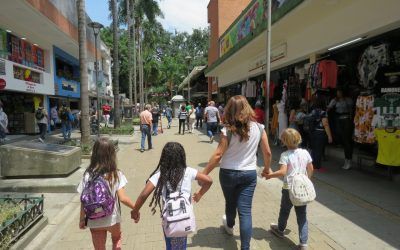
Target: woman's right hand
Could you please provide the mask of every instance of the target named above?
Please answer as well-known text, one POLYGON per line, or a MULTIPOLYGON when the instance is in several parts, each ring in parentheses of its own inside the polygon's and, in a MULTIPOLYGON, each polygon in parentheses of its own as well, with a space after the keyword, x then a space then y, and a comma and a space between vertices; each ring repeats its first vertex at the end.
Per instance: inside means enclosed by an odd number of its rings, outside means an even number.
POLYGON ((328 136, 328 142, 330 145, 333 141, 333 140, 332 136, 328 136))
POLYGON ((134 208, 131 212, 131 218, 135 221, 133 222, 138 223, 140 220, 140 212, 135 209, 134 208))

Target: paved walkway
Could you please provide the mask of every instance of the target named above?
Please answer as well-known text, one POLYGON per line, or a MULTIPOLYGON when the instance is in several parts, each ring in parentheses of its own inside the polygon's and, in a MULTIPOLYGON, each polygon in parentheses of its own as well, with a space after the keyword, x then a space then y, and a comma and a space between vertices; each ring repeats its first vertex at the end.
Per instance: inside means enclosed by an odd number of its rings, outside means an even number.
MULTIPOLYGON (((310 232, 309 249, 393 249, 400 248, 400 242, 397 235, 400 230, 400 222, 390 216, 378 213, 330 189, 317 181, 318 200, 310 205, 308 210, 310 225, 310 232)), ((133 144, 122 145, 118 157, 119 168, 124 172, 128 179, 127 193, 134 201, 144 186, 146 180, 157 165, 163 145, 169 141, 178 141, 183 144, 186 150, 188 165, 201 170, 206 164, 217 144, 210 145, 206 136, 198 133, 194 134, 177 135, 177 127, 173 126, 170 130, 164 130, 164 134, 154 137, 155 150, 139 153, 138 134, 133 138, 133 144)), ((259 179, 255 194, 253 208, 253 238, 251 243, 252 249, 293 249, 298 242, 297 228, 294 213, 290 217, 286 239, 281 240, 272 235, 268 230, 270 222, 276 222, 279 209, 281 181, 277 180, 266 181, 259 179)), ((226 235, 221 227, 221 218, 224 208, 223 196, 219 185, 218 174, 218 168, 212 174, 214 184, 210 190, 195 207, 196 219, 198 227, 198 232, 189 238, 189 249, 240 249, 239 231, 236 227, 234 237, 226 235)), ((82 231, 78 229, 79 203, 79 196, 76 195, 56 219, 50 218, 50 225, 45 228, 31 244, 29 249, 92 249, 91 239, 89 230, 82 231)), ((150 209, 146 205, 142 207, 141 215, 142 221, 138 224, 134 224, 130 219, 130 211, 125 206, 122 210, 123 249, 164 249, 164 244, 159 215, 151 215, 150 209)), ((274 159, 280 156, 274 154, 274 159)), ((194 183, 193 188, 198 189, 194 183)))

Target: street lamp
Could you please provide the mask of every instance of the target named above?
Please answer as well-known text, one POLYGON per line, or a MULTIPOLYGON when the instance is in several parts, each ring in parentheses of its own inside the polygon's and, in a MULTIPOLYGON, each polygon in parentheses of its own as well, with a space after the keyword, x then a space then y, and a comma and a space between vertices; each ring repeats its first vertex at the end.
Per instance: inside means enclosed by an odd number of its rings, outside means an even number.
POLYGON ((188 56, 185 57, 186 62, 187 60, 188 66, 188 101, 190 104, 190 81, 189 77, 190 71, 190 63, 192 59, 192 57, 188 55, 188 56))
POLYGON ((97 136, 100 137, 100 103, 99 92, 98 73, 98 67, 97 48, 97 38, 101 29, 101 28, 105 27, 103 25, 97 22, 90 22, 88 25, 89 27, 93 29, 95 41, 95 79, 96 85, 97 105, 97 136))

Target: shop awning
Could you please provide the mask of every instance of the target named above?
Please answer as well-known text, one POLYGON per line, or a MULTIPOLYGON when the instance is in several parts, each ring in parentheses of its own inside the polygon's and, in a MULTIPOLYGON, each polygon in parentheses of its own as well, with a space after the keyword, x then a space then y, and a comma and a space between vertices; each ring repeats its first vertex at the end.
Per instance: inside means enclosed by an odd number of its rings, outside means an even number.
POLYGON ((196 78, 205 70, 206 66, 196 66, 183 81, 179 86, 179 90, 181 90, 188 85, 189 81, 196 78))

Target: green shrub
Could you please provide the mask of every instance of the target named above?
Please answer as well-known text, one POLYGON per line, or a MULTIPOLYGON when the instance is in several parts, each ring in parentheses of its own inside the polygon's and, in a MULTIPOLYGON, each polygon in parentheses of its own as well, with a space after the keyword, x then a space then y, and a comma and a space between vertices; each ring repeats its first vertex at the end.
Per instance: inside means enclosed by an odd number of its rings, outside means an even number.
POLYGON ((124 135, 132 135, 134 131, 134 129, 132 125, 130 124, 128 125, 123 125, 118 128, 104 127, 103 126, 100 130, 100 134, 107 134, 124 135))

